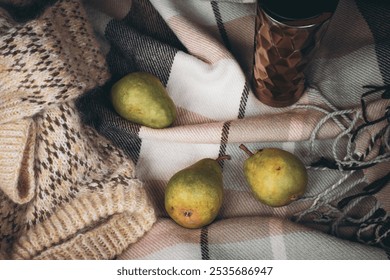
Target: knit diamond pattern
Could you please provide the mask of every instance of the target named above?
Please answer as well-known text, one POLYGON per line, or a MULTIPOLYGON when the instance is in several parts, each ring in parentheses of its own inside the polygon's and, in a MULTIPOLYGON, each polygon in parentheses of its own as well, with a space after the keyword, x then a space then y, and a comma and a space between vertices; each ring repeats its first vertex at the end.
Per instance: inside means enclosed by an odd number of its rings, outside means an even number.
POLYGON ((0 259, 112 259, 137 240, 155 223, 155 213, 141 182, 136 179, 133 162, 121 151, 91 128, 83 124, 75 106, 75 99, 84 93, 104 84, 110 76, 81 4, 73 0, 57 1, 36 19, 22 23, 14 21, 5 10, 0 10, 0 203, 0 259))

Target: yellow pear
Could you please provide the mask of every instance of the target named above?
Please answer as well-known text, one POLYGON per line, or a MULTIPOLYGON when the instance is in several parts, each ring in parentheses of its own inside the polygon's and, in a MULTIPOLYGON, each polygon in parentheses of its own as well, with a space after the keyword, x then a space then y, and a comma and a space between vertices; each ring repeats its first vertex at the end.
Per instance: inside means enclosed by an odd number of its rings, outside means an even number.
POLYGON ((278 207, 287 205, 301 197, 306 191, 308 180, 308 176, 306 168, 299 158, 293 154, 284 150, 276 148, 266 148, 258 151, 254 154, 243 145, 239 146, 250 156, 244 163, 244 173, 247 181, 256 199, 265 204, 274 207, 278 207))
POLYGON ((228 156, 223 156, 216 159, 206 158, 199 161, 190 166, 179 171, 170 178, 165 190, 165 208, 169 216, 178 224, 186 228, 200 228, 211 223, 216 217, 221 207, 223 199, 223 185, 222 170, 218 161, 231 158, 228 156))
POLYGON ((128 120, 138 124, 153 128, 164 128, 170 126, 174 121, 176 117, 176 109, 174 104, 160 80, 155 76, 149 73, 143 72, 134 72, 125 76, 113 85, 111 89, 111 101, 115 110, 119 115, 128 120))

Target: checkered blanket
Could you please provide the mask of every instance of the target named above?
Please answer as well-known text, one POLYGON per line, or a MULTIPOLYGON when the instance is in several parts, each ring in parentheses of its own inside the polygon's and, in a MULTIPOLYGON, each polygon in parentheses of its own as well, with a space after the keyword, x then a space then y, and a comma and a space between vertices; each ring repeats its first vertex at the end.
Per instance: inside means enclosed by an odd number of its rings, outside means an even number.
POLYGON ((105 85, 88 92, 77 100, 77 107, 84 123, 92 127, 126 153, 135 164, 137 178, 142 182, 156 212, 157 221, 147 233, 123 252, 117 259, 388 259, 390 255, 390 129, 390 4, 387 0, 341 0, 314 60, 306 71, 308 87, 299 102, 287 108, 274 108, 266 106, 256 99, 251 86, 255 30, 256 0, 132 0, 115 0, 109 1, 85 0, 84 4, 112 76, 105 85), (200 229, 184 229, 171 220, 164 209, 164 188, 173 174, 203 158, 216 158, 222 155, 231 155, 231 160, 223 162, 224 199, 221 210, 213 223, 200 229), (247 156, 238 146, 243 143, 252 151, 267 147, 278 147, 296 154, 307 167, 309 178, 308 189, 304 197, 285 207, 272 208, 262 204, 253 197, 243 175, 243 164, 247 156), (109 99, 110 87, 123 76, 133 71, 147 71, 159 77, 176 105, 177 119, 170 128, 153 129, 126 121, 114 112, 109 99))
POLYGON ((255 24, 256 1, 138 0, 125 4, 121 1, 110 1, 110 7, 89 5, 89 13, 104 49, 114 82, 131 71, 148 71, 159 77, 177 106, 178 116, 172 127, 158 130, 132 124, 116 115, 107 101, 107 89, 97 89, 80 100, 80 110, 84 113, 86 121, 124 150, 136 164, 138 177, 143 181, 158 214, 157 223, 140 241, 130 247, 119 258, 126 259, 388 259, 390 221, 389 144, 390 26, 390 5, 387 1, 341 0, 316 57, 306 72, 309 87, 299 102, 291 107, 276 109, 262 104, 254 96, 251 86, 255 24), (215 222, 199 230, 183 229, 168 218, 163 205, 164 189, 171 176, 179 170, 205 157, 214 158, 227 154, 233 158, 223 163, 224 200, 222 208, 215 222), (269 147, 278 147, 294 153, 305 162, 309 173, 309 186, 304 198, 285 207, 273 208, 263 205, 254 199, 245 181, 242 168, 246 155, 238 147, 242 143, 253 150, 269 147))

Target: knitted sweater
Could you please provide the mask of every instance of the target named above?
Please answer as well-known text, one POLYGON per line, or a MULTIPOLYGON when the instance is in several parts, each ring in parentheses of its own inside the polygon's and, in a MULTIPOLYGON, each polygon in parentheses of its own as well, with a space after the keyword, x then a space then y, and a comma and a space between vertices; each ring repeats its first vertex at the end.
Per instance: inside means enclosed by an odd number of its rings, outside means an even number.
POLYGON ((49 7, 37 18, 23 22, 16 22, 5 9, 0 9, 0 197, 0 259, 110 259, 115 257, 149 230, 155 221, 155 214, 141 182, 136 179, 133 162, 121 151, 91 128, 82 123, 75 107, 75 99, 84 93, 105 83, 109 77, 105 61, 93 36, 93 32, 87 21, 82 5, 76 0, 61 0, 49 7))

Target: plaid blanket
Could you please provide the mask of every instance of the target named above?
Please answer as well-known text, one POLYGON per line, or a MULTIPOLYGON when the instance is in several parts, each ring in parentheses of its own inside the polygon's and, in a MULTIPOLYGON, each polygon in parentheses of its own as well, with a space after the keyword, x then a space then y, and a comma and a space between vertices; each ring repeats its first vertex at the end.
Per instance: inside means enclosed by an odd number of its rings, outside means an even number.
POLYGON ((318 52, 306 73, 309 86, 299 103, 287 108, 272 108, 262 104, 254 97, 251 86, 255 24, 256 1, 212 1, 139 0, 131 2, 110 1, 110 7, 89 4, 89 13, 102 44, 113 77, 111 84, 131 71, 148 71, 160 78, 177 106, 178 118, 172 127, 160 130, 152 129, 127 122, 116 115, 107 101, 108 87, 94 90, 79 101, 79 107, 87 122, 125 151, 135 162, 138 176, 144 183, 157 211, 158 219, 154 227, 138 242, 130 247, 118 258, 123 259, 385 259, 389 257, 390 208, 389 191, 389 112, 390 54, 390 5, 387 1, 341 0, 318 52), (217 221, 197 231, 181 228, 168 218, 163 205, 164 189, 171 176, 179 170, 205 157, 215 158, 229 154, 233 160, 223 162, 224 202, 217 221), (305 162, 309 173, 309 186, 304 198, 285 207, 273 208, 262 205, 253 198, 243 176, 242 168, 246 155, 238 148, 241 143, 254 150, 266 147, 278 147, 293 152, 305 162))
POLYGON ((341 0, 332 18, 320 48, 306 72, 308 88, 298 103, 286 108, 274 108, 264 105, 255 98, 251 86, 255 29, 256 0, 185 0, 154 0, 112 1, 84 0, 85 7, 111 74, 111 79, 104 85, 87 92, 77 102, 77 108, 84 123, 92 127, 126 153, 134 163, 137 178, 142 182, 157 215, 157 221, 145 235, 119 255, 117 259, 390 259, 390 254, 390 108, 390 3, 386 0, 341 0), (164 209, 164 188, 173 174, 203 158, 216 158, 222 155, 230 155, 232 159, 223 162, 224 202, 217 218, 212 224, 200 229, 185 229, 173 222, 164 209), (263 205, 254 198, 244 178, 243 164, 247 156, 239 147, 243 143, 252 151, 267 147, 277 147, 294 153, 305 163, 309 176, 308 189, 304 197, 287 206, 274 208, 263 205), (163 129, 153 129, 126 121, 115 113, 108 99, 111 86, 123 76, 133 71, 147 71, 160 78, 177 107, 177 119, 171 127, 163 129))

